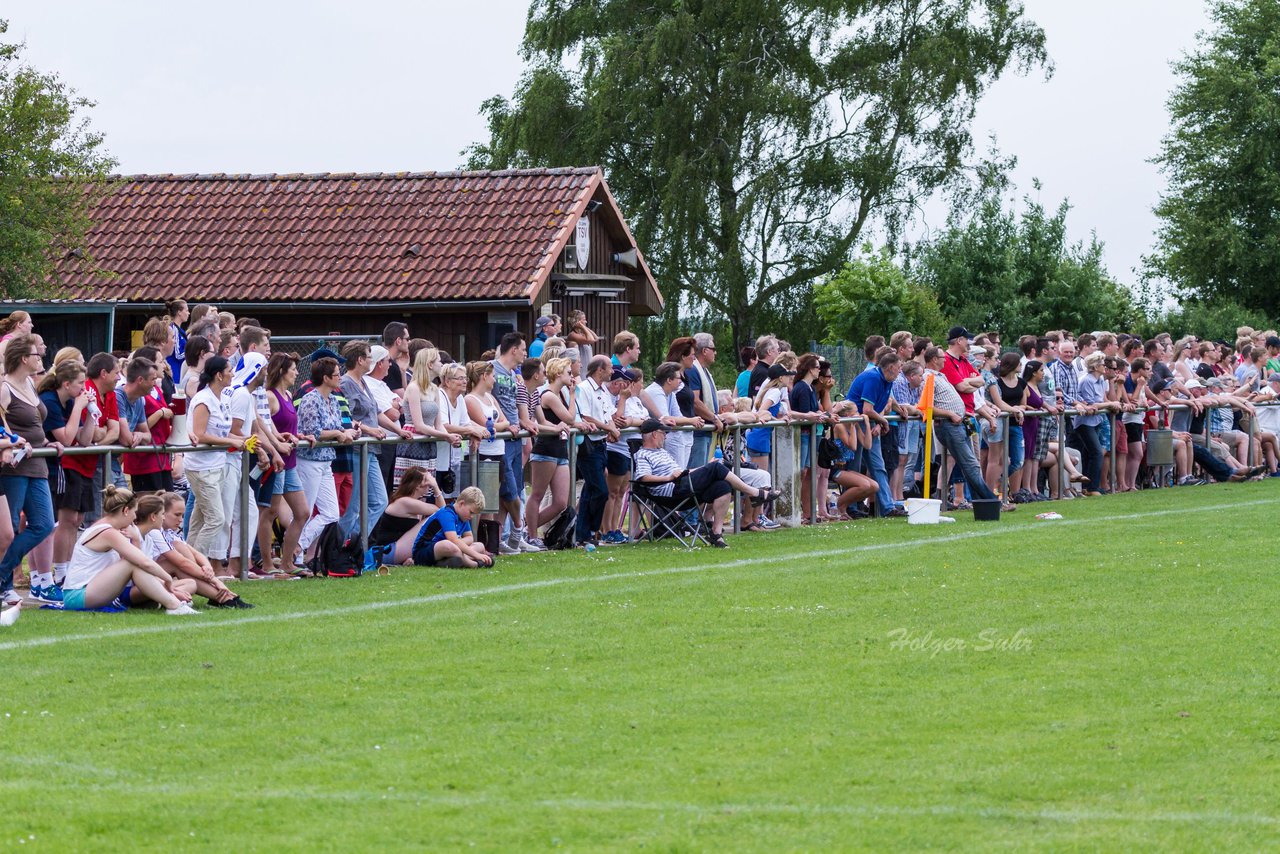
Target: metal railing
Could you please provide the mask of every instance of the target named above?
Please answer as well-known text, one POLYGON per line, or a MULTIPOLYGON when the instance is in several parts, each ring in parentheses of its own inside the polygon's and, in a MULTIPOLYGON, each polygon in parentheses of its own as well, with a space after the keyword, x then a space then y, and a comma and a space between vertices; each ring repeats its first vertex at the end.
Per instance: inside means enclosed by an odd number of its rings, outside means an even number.
MULTIPOLYGON (((115 446, 65 447, 61 454, 105 457, 104 465, 109 473, 112 455, 151 453, 177 454, 204 451, 240 454, 241 475, 238 500, 239 519, 247 519, 252 498, 250 473, 257 452, 231 450, 219 445, 138 445, 131 447, 115 446)), ((372 445, 391 446, 410 443, 443 442, 436 437, 417 436, 407 440, 399 437, 383 439, 362 438, 350 443, 334 441, 301 442, 299 448, 344 448, 357 450, 360 491, 359 529, 362 548, 368 549, 369 519, 367 510, 369 449, 372 445)), ((732 471, 740 476, 744 445, 743 434, 750 429, 814 428, 835 423, 866 425, 870 416, 856 415, 837 418, 821 423, 782 419, 727 425, 724 431, 732 436, 734 449, 732 471)), ((809 491, 810 522, 816 522, 819 508, 818 444, 820 435, 819 429, 808 429, 807 440, 810 444, 809 491)), ((1026 411, 1024 417, 1055 417, 1060 453, 1065 453, 1066 419, 1086 414, 1066 407, 1053 413, 1046 410, 1026 411)), ((569 484, 572 492, 577 481, 577 436, 604 435, 604 431, 580 431, 565 427, 568 438, 569 484)), ((1001 496, 1008 496, 1009 431, 1008 426, 1009 413, 1000 412, 1005 428, 1002 445, 1001 496)), ((239 528, 242 581, 248 577, 251 536, 248 525, 242 523, 239 528)), ((1115 485, 1117 470, 1117 414, 1107 413, 1112 422, 1109 452, 1111 483, 1115 485)), ((940 442, 937 447, 942 459, 937 482, 945 509, 947 505, 948 451, 940 442)), ((1249 418, 1248 465, 1259 450, 1257 418, 1249 418)), ((1172 412, 1192 409, 1191 405, 1172 403, 1148 407, 1145 412, 1172 412)), ((494 439, 521 440, 534 437, 531 432, 520 430, 494 434, 494 439)), ((468 453, 472 484, 478 484, 479 453, 468 453)), ((890 423, 922 423, 921 416, 904 417, 892 413, 883 417, 890 423)), ((32 457, 51 458, 59 456, 58 449, 45 446, 31 450, 32 457)), ((740 530, 741 494, 734 490, 734 533, 740 530)), ((1067 465, 1058 464, 1059 494, 1067 488, 1067 465)), ((705 432, 707 427, 682 426, 667 428, 673 432, 705 432)), ((1207 446, 1211 437, 1211 417, 1205 416, 1204 440, 1207 446)), ((623 436, 639 436, 639 428, 630 427, 619 430, 623 436)), ((1280 405, 1280 401, 1252 403, 1255 408, 1280 405)), ((1207 406, 1203 409, 1233 408, 1229 406, 1207 406)))

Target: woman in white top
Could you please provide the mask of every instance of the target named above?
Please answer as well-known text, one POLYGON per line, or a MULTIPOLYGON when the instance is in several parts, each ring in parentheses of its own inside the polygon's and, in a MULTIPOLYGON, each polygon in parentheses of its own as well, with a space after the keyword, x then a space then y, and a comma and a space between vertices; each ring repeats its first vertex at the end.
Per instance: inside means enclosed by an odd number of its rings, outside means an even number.
MULTIPOLYGON (((608 441, 606 447, 607 454, 606 481, 609 491, 609 498, 606 504, 602 527, 607 532, 622 533, 622 510, 631 479, 632 443, 639 448, 638 435, 623 435, 616 441, 608 441)), ((614 423, 623 428, 640 427, 651 414, 645 404, 643 372, 635 366, 625 369, 633 378, 617 397, 614 423)), ((619 369, 615 367, 614 376, 620 378, 619 369)))
MULTIPOLYGON (((469 418, 472 423, 482 428, 484 438, 480 441, 477 449, 481 459, 497 462, 502 465, 504 460, 506 440, 492 437, 512 428, 492 393, 495 383, 494 364, 489 361, 478 361, 467 364, 468 392, 465 399, 469 418), (488 427, 492 422, 492 433, 488 427)), ((497 521, 497 514, 485 514, 480 518, 497 521)), ((463 480, 466 485, 470 485, 469 470, 463 480)))
POLYGON ((196 497, 189 528, 189 541, 196 550, 205 554, 213 553, 223 528, 228 524, 222 501, 226 448, 238 451, 244 448, 244 438, 230 435, 231 423, 229 407, 222 394, 231 381, 233 372, 227 360, 219 356, 208 359, 200 376, 199 390, 189 406, 190 438, 193 444, 215 445, 218 449, 187 453, 185 467, 190 488, 196 497))
POLYGON ((142 552, 159 564, 175 578, 191 580, 195 586, 195 593, 206 598, 211 607, 252 608, 217 578, 208 558, 195 551, 183 541, 180 535, 184 505, 184 498, 174 493, 152 493, 141 496, 137 503, 137 526, 142 539, 142 552))
POLYGON ((170 615, 188 615, 198 613, 190 605, 195 582, 188 579, 176 581, 140 548, 141 538, 134 524, 136 513, 136 499, 132 492, 109 484, 103 492, 103 518, 84 531, 75 545, 64 585, 64 610, 88 610, 114 605, 125 607, 152 602, 160 604, 170 615))
POLYGON ((455 498, 463 487, 464 455, 469 451, 464 440, 488 438, 487 431, 480 425, 473 424, 469 418, 466 400, 467 377, 466 370, 462 365, 455 363, 444 367, 441 372, 441 384, 443 392, 440 404, 441 417, 445 431, 460 438, 459 444, 455 446, 451 443, 446 454, 438 444, 436 466, 437 472, 452 471, 454 482, 452 490, 444 493, 447 498, 455 498))

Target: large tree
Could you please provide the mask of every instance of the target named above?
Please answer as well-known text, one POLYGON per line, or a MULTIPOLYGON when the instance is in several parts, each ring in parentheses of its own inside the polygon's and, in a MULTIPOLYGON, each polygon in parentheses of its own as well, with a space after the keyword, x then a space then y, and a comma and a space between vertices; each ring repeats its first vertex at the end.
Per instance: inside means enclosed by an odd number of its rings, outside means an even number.
POLYGON ((976 103, 988 86, 1010 66, 1023 71, 1046 63, 1043 31, 1024 17, 1021 3, 1003 0, 533 0, 522 47, 529 66, 511 102, 499 97, 484 103, 491 139, 471 150, 470 166, 482 168, 598 163, 604 166, 667 297, 669 320, 697 309, 728 321, 738 342, 753 333, 762 308, 806 292, 811 282, 843 268, 867 223, 877 216, 891 227, 913 211, 914 204, 958 174, 971 148, 970 126, 976 103))
POLYGON ((1226 298, 1274 317, 1280 315, 1280 0, 1217 0, 1209 8, 1216 27, 1201 36, 1197 49, 1173 65, 1181 81, 1168 101, 1172 127, 1156 160, 1170 183, 1155 210, 1161 221, 1155 252, 1148 260, 1151 272, 1171 280, 1181 296, 1209 300, 1226 298))
POLYGON ((56 288, 49 287, 55 261, 73 251, 83 263, 93 263, 84 248, 84 236, 91 224, 92 203, 114 161, 102 151, 102 136, 91 131, 83 112, 91 106, 55 75, 38 71, 21 61, 21 45, 3 41, 8 23, 0 19, 0 295, 10 298, 56 295, 56 288))
POLYGON ((945 316, 974 330, 996 329, 1008 336, 1057 329, 1080 331, 1135 329, 1143 318, 1130 291, 1111 278, 1102 261, 1103 246, 1094 235, 1088 243, 1068 243, 1066 221, 1070 206, 1065 198, 1052 213, 1034 198, 1024 198, 1021 213, 1005 202, 1008 186, 1001 176, 988 175, 981 190, 956 197, 946 228, 931 239, 913 247, 907 277, 935 293, 945 316))

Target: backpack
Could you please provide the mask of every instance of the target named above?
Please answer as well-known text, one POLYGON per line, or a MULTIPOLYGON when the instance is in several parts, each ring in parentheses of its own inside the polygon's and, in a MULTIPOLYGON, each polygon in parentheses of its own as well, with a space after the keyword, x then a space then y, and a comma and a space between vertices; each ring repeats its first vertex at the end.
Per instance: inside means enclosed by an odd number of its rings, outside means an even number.
POLYGON ((365 565, 365 556, 358 538, 346 539, 335 521, 325 526, 318 538, 315 555, 308 564, 308 568, 318 576, 341 577, 356 577, 360 575, 365 565))
POLYGON ((546 530, 543 541, 549 550, 569 550, 574 548, 576 544, 575 528, 576 524, 576 515, 573 507, 566 507, 556 518, 546 530))

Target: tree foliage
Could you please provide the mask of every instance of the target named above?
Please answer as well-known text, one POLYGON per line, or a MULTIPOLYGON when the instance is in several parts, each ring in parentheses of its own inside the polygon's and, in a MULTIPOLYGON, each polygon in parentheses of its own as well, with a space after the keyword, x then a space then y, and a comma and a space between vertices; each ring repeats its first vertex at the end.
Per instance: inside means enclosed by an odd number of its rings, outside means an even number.
POLYGON ((84 236, 91 224, 89 216, 95 196, 115 162, 102 151, 102 135, 91 131, 82 113, 93 104, 77 95, 56 76, 35 70, 21 61, 21 45, 2 41, 8 24, 0 19, 0 294, 9 299, 57 294, 46 285, 53 273, 53 261, 75 251, 83 263, 92 264, 84 245, 84 236))
POLYGON ((1010 67, 1023 71, 1046 63, 1043 32, 1008 0, 533 0, 522 47, 529 66, 511 101, 496 97, 483 104, 491 139, 469 150, 473 169, 594 163, 603 165, 668 299, 668 323, 699 309, 728 321, 739 343, 754 332, 763 312, 843 267, 867 222, 875 216, 891 226, 910 213, 915 202, 954 178, 971 148, 970 127, 976 103, 989 85, 1010 67))
POLYGON ((1079 331, 1132 329, 1143 317, 1128 289, 1111 279, 1102 261, 1103 246, 1094 235, 1088 243, 1067 243, 1066 221, 1070 206, 1066 199, 1051 213, 1037 200, 1025 197, 1021 214, 1006 205, 1002 193, 1004 181, 990 181, 972 207, 973 199, 967 196, 954 206, 946 228, 936 237, 913 248, 908 274, 935 293, 947 319, 975 330, 995 329, 1008 336, 1059 328, 1079 331))
POLYGON ((814 286, 814 299, 818 314, 825 325, 827 342, 847 341, 859 344, 872 334, 888 335, 903 329, 940 340, 947 326, 936 298, 931 291, 910 281, 886 248, 875 252, 869 244, 864 244, 861 253, 836 274, 814 286))
POLYGON ((1155 252, 1148 262, 1152 273, 1170 279, 1183 297, 1226 298, 1274 317, 1280 314, 1280 114, 1280 0, 1215 0, 1209 9, 1217 27, 1201 37, 1198 48, 1173 66, 1182 80, 1168 101, 1172 127, 1156 160, 1170 183, 1155 210, 1161 221, 1155 252))

